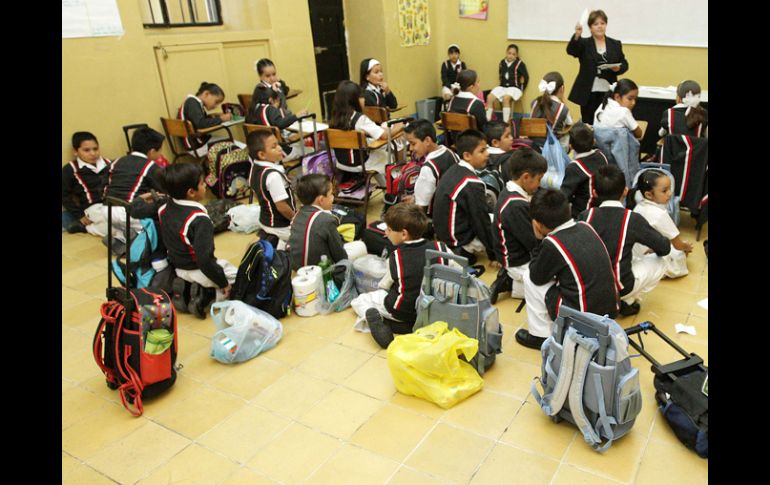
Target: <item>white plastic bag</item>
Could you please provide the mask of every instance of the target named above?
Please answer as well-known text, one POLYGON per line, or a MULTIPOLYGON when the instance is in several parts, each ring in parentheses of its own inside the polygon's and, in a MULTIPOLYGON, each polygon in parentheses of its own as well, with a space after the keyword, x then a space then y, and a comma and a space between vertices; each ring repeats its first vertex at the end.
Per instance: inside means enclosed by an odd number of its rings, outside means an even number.
POLYGON ((220 362, 227 364, 242 362, 246 361, 275 346, 282 336, 282 324, 270 314, 236 300, 212 303, 210 312, 216 326, 217 330, 212 339, 210 356, 220 362))
POLYGON ((247 205, 238 205, 228 210, 227 213, 230 217, 230 222, 228 229, 235 232, 246 233, 252 233, 258 230, 261 226, 259 222, 260 210, 260 206, 257 204, 251 204, 247 205))

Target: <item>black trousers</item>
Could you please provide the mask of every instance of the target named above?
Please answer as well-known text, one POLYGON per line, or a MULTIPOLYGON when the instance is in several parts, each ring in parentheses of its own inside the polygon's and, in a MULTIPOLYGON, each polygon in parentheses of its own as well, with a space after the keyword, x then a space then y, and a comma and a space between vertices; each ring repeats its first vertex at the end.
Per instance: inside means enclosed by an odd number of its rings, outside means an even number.
POLYGON ((589 99, 586 105, 581 106, 581 116, 583 122, 589 124, 593 124, 594 120, 594 114, 596 110, 602 102, 606 93, 604 92, 590 92, 589 99))

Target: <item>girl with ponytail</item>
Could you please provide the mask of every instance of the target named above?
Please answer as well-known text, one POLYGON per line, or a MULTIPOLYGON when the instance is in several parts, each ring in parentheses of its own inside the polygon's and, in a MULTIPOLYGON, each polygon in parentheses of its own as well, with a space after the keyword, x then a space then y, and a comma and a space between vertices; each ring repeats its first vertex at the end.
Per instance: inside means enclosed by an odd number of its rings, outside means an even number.
POLYGON ((559 138, 562 145, 567 151, 569 141, 569 136, 568 131, 573 122, 570 116, 568 108, 564 102, 565 87, 562 75, 558 72, 548 72, 538 84, 538 89, 541 95, 533 101, 531 108, 531 118, 545 118, 557 137, 559 133, 566 133, 559 138))
POLYGON ((601 104, 597 109, 594 116, 594 127, 617 128, 624 127, 633 133, 636 138, 641 138, 642 131, 631 112, 635 105, 638 94, 638 86, 631 79, 619 79, 616 83, 610 85, 610 91, 607 92, 601 104))
POLYGON ((480 90, 480 80, 477 74, 474 70, 463 70, 457 76, 457 82, 459 86, 454 86, 452 91, 454 96, 449 103, 447 109, 448 112, 469 114, 476 118, 476 129, 482 132, 487 121, 486 115, 484 109, 484 103, 477 96, 480 90))

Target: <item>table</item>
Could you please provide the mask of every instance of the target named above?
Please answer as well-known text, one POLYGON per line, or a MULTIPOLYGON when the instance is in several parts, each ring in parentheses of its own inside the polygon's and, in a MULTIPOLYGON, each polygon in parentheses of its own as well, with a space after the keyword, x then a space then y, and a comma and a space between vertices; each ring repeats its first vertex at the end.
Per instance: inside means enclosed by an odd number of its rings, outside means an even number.
POLYGON ((245 123, 245 117, 239 117, 236 119, 232 119, 228 121, 223 122, 218 125, 206 128, 199 129, 194 132, 197 134, 206 134, 223 129, 227 131, 231 141, 235 141, 231 131, 229 127, 245 123))
MULTIPOLYGON (((676 87, 670 87, 665 88, 650 86, 639 86, 639 95, 637 99, 637 103, 632 112, 634 117, 637 121, 642 120, 649 122, 646 132, 640 142, 641 146, 640 151, 644 153, 655 153, 656 149, 656 144, 659 138, 658 131, 660 127, 660 122, 664 111, 674 106, 676 97, 676 87)), ((701 91, 701 106, 707 110, 708 105, 708 91, 701 91)))

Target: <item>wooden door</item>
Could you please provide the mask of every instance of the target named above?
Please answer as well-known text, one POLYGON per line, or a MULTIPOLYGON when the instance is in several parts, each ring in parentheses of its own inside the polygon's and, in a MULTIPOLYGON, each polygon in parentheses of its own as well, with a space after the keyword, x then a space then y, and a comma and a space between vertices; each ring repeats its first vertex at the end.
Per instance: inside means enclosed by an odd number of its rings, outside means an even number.
POLYGON ((324 100, 324 93, 335 90, 340 81, 350 79, 346 41, 342 0, 308 0, 315 53, 316 71, 323 114, 326 120, 331 115, 327 112, 327 105, 324 100))

